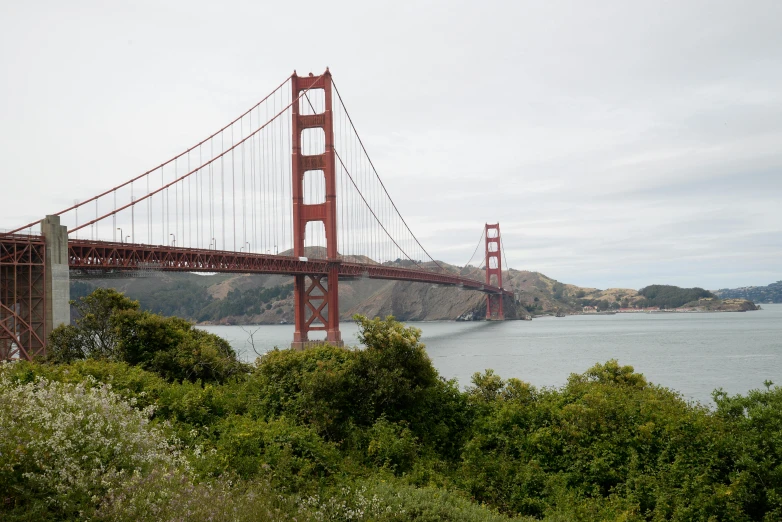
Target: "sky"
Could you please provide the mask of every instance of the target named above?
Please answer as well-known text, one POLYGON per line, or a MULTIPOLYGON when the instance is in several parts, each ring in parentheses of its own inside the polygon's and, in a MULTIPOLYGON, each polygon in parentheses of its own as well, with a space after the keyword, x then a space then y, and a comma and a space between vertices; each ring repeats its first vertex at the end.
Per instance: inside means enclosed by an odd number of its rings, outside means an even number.
POLYGON ((782 6, 778 0, 726 1, 405 1, 132 1, 0 2, 0 155, 0 229, 11 229, 131 178, 201 140, 245 110, 294 71, 321 73, 328 65, 382 179, 412 229, 433 257, 461 266, 469 259, 485 223, 499 222, 510 267, 538 271, 563 282, 599 288, 671 284, 712 289, 767 284, 782 279, 782 6))

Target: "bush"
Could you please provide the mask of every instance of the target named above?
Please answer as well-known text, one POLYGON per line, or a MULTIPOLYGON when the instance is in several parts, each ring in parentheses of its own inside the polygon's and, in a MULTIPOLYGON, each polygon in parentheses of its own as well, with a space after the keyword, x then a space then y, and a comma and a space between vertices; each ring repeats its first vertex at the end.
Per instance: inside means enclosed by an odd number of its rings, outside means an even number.
POLYGON ((261 357, 249 384, 258 396, 251 408, 253 414, 266 419, 283 415, 300 423, 310 425, 327 440, 335 442, 348 440, 353 429, 370 429, 381 417, 392 423, 406 423, 412 435, 454 457, 458 457, 458 445, 467 423, 467 405, 455 382, 441 381, 420 341, 420 330, 406 327, 392 318, 370 320, 356 315, 360 330, 360 340, 367 346, 362 351, 323 345, 303 351, 273 350, 261 357))
POLYGON ((370 480, 357 485, 345 486, 328 492, 328 496, 322 498, 316 495, 304 498, 302 505, 312 512, 316 520, 339 522, 349 521, 396 522, 441 522, 445 521, 464 522, 501 522, 522 521, 532 522, 527 518, 508 518, 485 506, 477 505, 458 493, 444 489, 426 488, 418 488, 393 481, 378 481, 370 480))
POLYGON ((277 487, 290 491, 296 491, 340 471, 341 457, 336 447, 320 438, 313 429, 303 426, 298 426, 284 418, 268 421, 254 420, 244 416, 230 416, 214 427, 219 436, 213 460, 204 465, 213 467, 213 473, 234 472, 244 478, 268 477, 277 487))
POLYGON ((464 463, 459 475, 463 485, 476 499, 490 503, 506 511, 539 517, 563 511, 563 506, 574 507, 567 516, 573 519, 603 518, 608 515, 673 520, 689 520, 711 516, 721 520, 742 520, 743 500, 729 493, 731 452, 726 425, 704 408, 687 404, 676 393, 649 384, 629 367, 611 361, 596 366, 581 375, 572 375, 564 389, 540 391, 515 385, 516 390, 493 391, 494 400, 476 422, 474 433, 464 448, 464 463))
MULTIPOLYGON (((113 315, 91 319, 93 325, 108 325, 109 332, 91 353, 105 355, 56 364, 21 362, 0 366, 0 496, 8 507, 0 518, 12 520, 87 518, 110 520, 451 520, 500 521, 507 515, 558 521, 625 520, 697 520, 766 521, 782 519, 782 391, 778 387, 734 397, 715 391, 716 412, 688 402, 670 390, 653 385, 631 367, 612 360, 571 376, 561 389, 539 389, 516 379, 504 379, 490 370, 476 374, 465 392, 437 375, 420 341, 420 332, 392 320, 357 318, 366 349, 321 346, 304 351, 276 350, 261 357, 252 371, 231 373, 231 354, 219 343, 179 319, 166 320, 121 304, 113 315), (165 439, 175 433, 182 455, 165 439)), ((71 334, 84 332, 63 329, 63 346, 71 334)))
POLYGON ((119 360, 121 356, 117 353, 118 343, 118 335, 113 319, 116 313, 130 310, 134 311, 139 309, 139 303, 131 300, 113 289, 97 288, 90 294, 69 303, 74 307, 76 316, 75 325, 61 325, 50 334, 47 350, 48 359, 53 362, 65 363, 87 358, 119 360))
POLYGON ((71 303, 77 308, 78 318, 75 325, 62 325, 50 333, 47 360, 56 363, 66 363, 88 358, 121 361, 140 366, 156 373, 171 381, 187 381, 223 382, 236 375, 246 372, 246 367, 238 360, 235 352, 225 340, 215 335, 193 328, 189 322, 175 317, 167 318, 138 309, 139 305, 113 289, 98 288, 91 294, 71 303))
POLYGON ((134 476, 122 490, 115 490, 109 495, 97 514, 97 519, 118 522, 131 522, 146 521, 153 522, 172 521, 253 522, 257 521, 282 522, 293 520, 304 522, 317 520, 309 511, 301 509, 295 500, 281 494, 265 481, 244 482, 222 478, 209 482, 195 483, 180 473, 165 473, 156 470, 145 476, 134 476))
POLYGON ((405 423, 391 423, 384 417, 380 417, 368 431, 369 442, 367 452, 370 462, 376 466, 388 468, 396 473, 400 473, 409 470, 417 456, 419 449, 417 440, 405 423))
POLYGON ((753 390, 746 396, 739 395, 731 397, 721 390, 714 391, 714 399, 717 405, 717 415, 726 421, 729 427, 729 439, 735 454, 735 463, 730 475, 730 483, 724 490, 724 494, 743 499, 744 511, 754 520, 782 520, 782 387, 772 387, 769 381, 767 391, 753 390))
POLYGON ((245 371, 244 365, 238 361, 235 352, 225 340, 213 334, 194 329, 190 323, 178 318, 167 318, 146 312, 131 310, 117 313, 113 322, 117 331, 118 343, 117 351, 122 361, 140 366, 156 373, 171 381, 187 381, 222 382, 245 371))
POLYGON ((53 382, 42 378, 26 383, 11 380, 4 369, 0 374, 0 453, 3 459, 0 468, 0 496, 15 506, 12 516, 24 513, 31 519, 86 517, 98 507, 104 496, 122 488, 133 476, 146 474, 154 469, 166 472, 183 466, 184 462, 178 451, 167 441, 163 432, 149 424, 151 408, 138 410, 115 394, 108 385, 84 382, 75 384, 53 382))

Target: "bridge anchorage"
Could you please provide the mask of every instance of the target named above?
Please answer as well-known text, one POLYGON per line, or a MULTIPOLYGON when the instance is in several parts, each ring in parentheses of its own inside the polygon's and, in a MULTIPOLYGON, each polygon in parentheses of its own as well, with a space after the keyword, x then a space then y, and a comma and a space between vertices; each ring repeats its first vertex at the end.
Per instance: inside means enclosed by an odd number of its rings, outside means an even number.
POLYGON ((343 345, 339 324, 339 280, 364 277, 452 286, 487 294, 487 320, 504 320, 503 297, 514 295, 503 287, 499 225, 485 225, 485 282, 446 270, 430 255, 410 229, 386 189, 356 129, 328 68, 322 75, 291 76, 253 107, 213 134, 173 158, 125 182, 52 215, 0 235, 0 359, 29 359, 46 354, 46 340, 54 327, 70 321, 69 272, 79 277, 105 272, 113 276, 164 271, 185 271, 203 273, 255 273, 288 275, 294 277, 294 349, 302 349, 321 343, 343 345))

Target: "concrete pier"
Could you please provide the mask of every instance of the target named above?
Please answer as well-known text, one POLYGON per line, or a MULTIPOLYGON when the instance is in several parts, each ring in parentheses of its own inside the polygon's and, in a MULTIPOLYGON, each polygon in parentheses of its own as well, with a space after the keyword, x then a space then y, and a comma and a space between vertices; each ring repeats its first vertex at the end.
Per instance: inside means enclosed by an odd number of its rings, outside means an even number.
POLYGON ((60 224, 59 216, 48 215, 41 222, 41 233, 45 239, 45 253, 46 267, 45 271, 46 289, 46 300, 45 304, 46 316, 45 334, 47 338, 53 329, 62 324, 70 324, 70 302, 68 255, 68 238, 67 227, 60 224))

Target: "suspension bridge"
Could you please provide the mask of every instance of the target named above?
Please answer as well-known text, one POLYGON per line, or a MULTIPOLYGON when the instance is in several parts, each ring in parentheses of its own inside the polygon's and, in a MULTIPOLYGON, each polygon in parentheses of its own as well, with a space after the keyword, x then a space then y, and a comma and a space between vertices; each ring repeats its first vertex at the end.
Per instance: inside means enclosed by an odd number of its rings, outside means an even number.
POLYGON ((429 254, 404 219, 379 176, 328 69, 321 76, 293 74, 251 108, 213 134, 169 160, 125 182, 35 222, 0 233, 0 360, 45 355, 47 335, 58 325, 70 322, 69 279, 71 271, 94 273, 138 271, 142 270, 282 274, 294 276, 294 348, 300 349, 322 342, 343 345, 339 325, 339 279, 363 277, 456 286, 486 293, 488 320, 504 320, 503 300, 513 294, 502 286, 502 245, 498 223, 483 227, 485 276, 481 281, 447 270, 429 254), (325 339, 312 339, 314 332, 325 332, 325 339))

